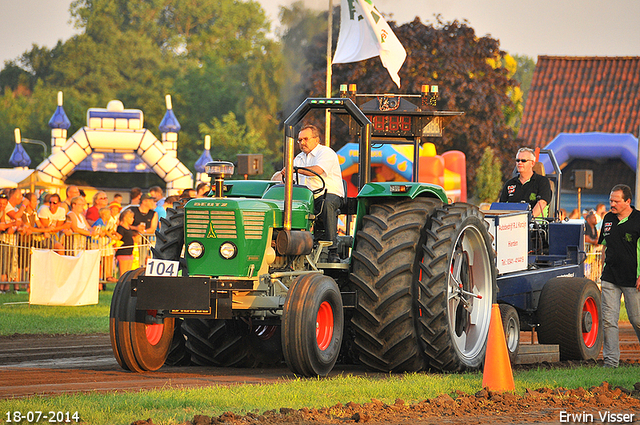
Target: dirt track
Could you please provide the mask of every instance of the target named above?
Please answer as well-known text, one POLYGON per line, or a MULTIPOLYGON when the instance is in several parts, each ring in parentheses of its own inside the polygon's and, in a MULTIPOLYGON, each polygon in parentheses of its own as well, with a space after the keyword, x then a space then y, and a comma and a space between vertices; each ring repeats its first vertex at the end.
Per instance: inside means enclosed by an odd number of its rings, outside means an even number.
MULTIPOLYGON (((17 336, 0 338, 0 399, 20 398, 32 395, 55 395, 64 393, 162 388, 193 387, 250 383, 267 383, 294 377, 286 367, 263 369, 246 369, 191 367, 163 367, 158 372, 138 374, 122 370, 113 357, 108 335, 68 336, 17 336)), ((400 400, 390 406, 374 401, 365 405, 352 404, 300 411, 285 409, 262 417, 263 423, 329 423, 360 422, 466 424, 472 416, 474 424, 520 423, 558 423, 560 410, 597 412, 608 410, 636 414, 631 423, 640 423, 639 383, 632 397, 628 397, 618 389, 603 387, 592 389, 590 398, 583 398, 573 393, 533 392, 522 397, 504 398, 491 394, 461 395, 454 400, 447 396, 409 406, 400 400), (567 394, 578 399, 567 404, 567 394), (336 416, 337 411, 342 412, 342 417, 336 416)), ((640 359, 640 346, 629 324, 621 324, 622 360, 637 364, 640 359)), ((228 415, 224 418, 202 418, 203 423, 215 423, 221 419, 233 423, 245 423, 259 419, 228 415)), ((338 366, 333 373, 364 374, 364 369, 352 366, 338 366)))

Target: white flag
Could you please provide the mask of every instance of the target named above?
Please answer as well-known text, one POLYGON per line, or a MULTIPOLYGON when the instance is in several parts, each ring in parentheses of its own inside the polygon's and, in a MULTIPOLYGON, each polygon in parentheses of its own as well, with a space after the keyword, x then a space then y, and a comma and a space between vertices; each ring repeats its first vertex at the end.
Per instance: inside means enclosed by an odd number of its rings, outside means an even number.
POLYGON ((372 0, 341 0, 341 25, 335 54, 332 63, 349 63, 380 56, 382 64, 386 67, 393 81, 400 87, 400 80, 398 73, 406 58, 406 51, 391 29, 382 15, 375 7, 372 0))

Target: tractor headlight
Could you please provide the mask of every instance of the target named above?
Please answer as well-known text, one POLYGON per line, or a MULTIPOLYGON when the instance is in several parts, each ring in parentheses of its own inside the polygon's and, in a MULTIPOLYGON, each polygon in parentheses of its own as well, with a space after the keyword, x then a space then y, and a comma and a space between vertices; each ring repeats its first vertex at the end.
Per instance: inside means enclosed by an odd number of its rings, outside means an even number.
POLYGON ((233 259, 237 254, 237 249, 236 245, 231 242, 225 242, 220 246, 220 250, 219 251, 221 256, 225 259, 233 259))
POLYGON ((187 247, 187 251, 191 257, 197 259, 201 257, 204 253, 204 247, 200 242, 196 241, 193 241, 189 243, 187 247))

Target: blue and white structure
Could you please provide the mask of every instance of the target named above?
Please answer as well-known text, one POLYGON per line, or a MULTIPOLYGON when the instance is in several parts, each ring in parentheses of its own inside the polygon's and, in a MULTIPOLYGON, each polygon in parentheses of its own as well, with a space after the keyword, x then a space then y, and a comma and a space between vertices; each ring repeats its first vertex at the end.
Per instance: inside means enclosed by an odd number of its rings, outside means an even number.
POLYGON ((174 122, 168 122, 161 126, 162 142, 155 137, 152 132, 144 128, 144 120, 143 111, 136 109, 125 109, 122 101, 114 100, 109 102, 106 109, 98 108, 90 108, 87 113, 87 125, 81 128, 66 141, 66 130, 71 126, 62 107, 62 93, 58 93, 58 106, 49 124, 52 129, 52 154, 36 167, 41 181, 59 184, 83 161, 94 152, 105 154, 93 156, 97 162, 108 154, 120 153, 133 159, 139 157, 154 172, 166 182, 166 191, 168 195, 179 194, 182 190, 193 187, 193 177, 189 169, 177 159, 177 133, 180 127, 172 112, 170 96, 167 95, 167 113, 163 122, 171 120, 166 117, 172 115, 174 122))
POLYGON ((27 153, 22 145, 22 141, 20 129, 16 128, 14 131, 15 141, 15 146, 9 160, 10 165, 17 169, 22 169, 26 170, 31 163, 31 159, 27 153))
POLYGON ((204 139, 204 150, 198 160, 195 162, 194 167, 196 171, 196 181, 199 182, 209 183, 211 181, 211 177, 205 172, 205 165, 209 162, 213 161, 210 152, 211 143, 211 139, 210 135, 206 135, 204 139))

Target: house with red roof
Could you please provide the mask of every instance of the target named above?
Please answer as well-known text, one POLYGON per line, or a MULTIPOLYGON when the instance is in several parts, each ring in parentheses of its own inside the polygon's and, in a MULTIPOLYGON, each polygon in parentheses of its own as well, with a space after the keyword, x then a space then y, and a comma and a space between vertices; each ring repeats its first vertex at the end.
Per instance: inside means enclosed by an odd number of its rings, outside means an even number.
MULTIPOLYGON (((518 136, 519 142, 525 146, 544 148, 562 133, 600 133, 631 134, 637 138, 640 131, 640 57, 575 57, 539 56, 534 73, 518 136)), ((594 186, 592 190, 585 189, 582 194, 606 194, 606 200, 613 184, 625 183, 635 190, 635 170, 619 158, 609 158, 605 153, 613 148, 605 141, 601 147, 602 156, 596 148, 587 155, 576 154, 561 165, 563 173, 562 194, 576 192, 570 178, 574 169, 593 169, 594 186)), ((586 205, 583 198, 583 206, 591 208, 596 205, 586 205)))

